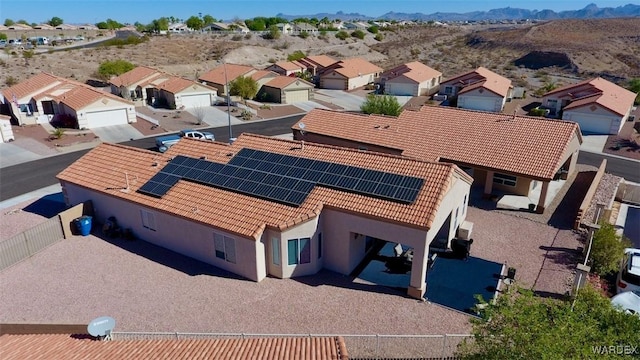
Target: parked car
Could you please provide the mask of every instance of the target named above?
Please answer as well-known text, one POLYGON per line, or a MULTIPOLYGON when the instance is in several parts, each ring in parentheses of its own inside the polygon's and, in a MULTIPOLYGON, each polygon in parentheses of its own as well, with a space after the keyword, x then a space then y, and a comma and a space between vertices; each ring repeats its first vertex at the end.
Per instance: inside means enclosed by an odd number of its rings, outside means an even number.
POLYGON ((0 48, 5 48, 7 44, 7 41, 3 39, 1 40, 0 41, 0 48))
POLYGON ((159 151, 164 153, 172 146, 176 144, 182 137, 186 137, 200 140, 215 141, 214 134, 207 132, 202 132, 190 129, 186 129, 181 131, 175 135, 169 135, 163 136, 156 138, 156 145, 159 151))
POLYGON ((621 268, 618 274, 616 283, 617 293, 640 290, 640 249, 627 248, 622 261, 621 268))
POLYGON ((10 46, 21 46, 22 44, 22 40, 20 39, 9 39, 7 44, 10 46))
POLYGON ((628 291, 618 294, 611 298, 611 302, 613 306, 617 306, 621 308, 625 312, 631 314, 635 314, 640 316, 640 290, 636 290, 634 291, 628 291))
POLYGON ((74 40, 77 41, 84 41, 85 39, 85 37, 81 35, 76 35, 78 36, 75 36, 74 40))

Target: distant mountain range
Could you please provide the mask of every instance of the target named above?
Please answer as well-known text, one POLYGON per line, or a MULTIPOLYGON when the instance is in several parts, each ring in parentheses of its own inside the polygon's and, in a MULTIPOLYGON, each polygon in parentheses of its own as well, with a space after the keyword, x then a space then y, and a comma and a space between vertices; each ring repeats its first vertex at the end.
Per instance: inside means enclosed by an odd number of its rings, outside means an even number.
POLYGON ((507 7, 507 8, 494 9, 487 11, 478 11, 463 13, 447 13, 439 12, 430 14, 416 13, 402 13, 390 12, 376 17, 372 17, 356 13, 346 13, 339 11, 336 13, 321 13, 306 15, 295 15, 277 14, 276 16, 290 20, 303 17, 320 19, 326 17, 330 19, 339 19, 344 21, 359 20, 373 20, 377 19, 394 20, 453 21, 509 20, 530 19, 542 20, 565 19, 575 18, 580 19, 607 18, 626 17, 640 17, 640 5, 630 4, 613 8, 611 7, 600 8, 595 4, 591 3, 581 10, 570 10, 558 12, 551 10, 531 10, 507 7))

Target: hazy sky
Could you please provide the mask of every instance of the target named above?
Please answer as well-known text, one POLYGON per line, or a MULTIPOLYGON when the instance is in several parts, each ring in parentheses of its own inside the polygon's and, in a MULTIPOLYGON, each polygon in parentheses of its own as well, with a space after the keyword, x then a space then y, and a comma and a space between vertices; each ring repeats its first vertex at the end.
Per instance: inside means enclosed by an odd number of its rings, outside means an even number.
MULTIPOLYGON (((345 0, 341 1, 327 0, 229 0, 225 1, 213 0, 39 0, 0 0, 0 23, 8 18, 15 21, 23 19, 30 23, 39 23, 44 22, 55 16, 62 18, 67 23, 75 24, 86 23, 95 23, 110 18, 123 23, 132 23, 138 21, 145 24, 162 16, 172 16, 185 19, 193 15, 208 14, 218 19, 249 18, 260 16, 270 17, 280 13, 291 15, 305 15, 323 12, 333 13, 340 11, 347 13, 354 12, 373 17, 381 15, 390 11, 411 13, 458 12, 479 11, 507 7, 542 10, 549 9, 557 11, 582 9, 592 1, 572 0, 537 0, 533 1, 499 0, 408 0, 391 1, 387 0, 345 0)), ((631 0, 599 0, 594 2, 600 7, 615 7, 631 3, 638 3, 631 0)))

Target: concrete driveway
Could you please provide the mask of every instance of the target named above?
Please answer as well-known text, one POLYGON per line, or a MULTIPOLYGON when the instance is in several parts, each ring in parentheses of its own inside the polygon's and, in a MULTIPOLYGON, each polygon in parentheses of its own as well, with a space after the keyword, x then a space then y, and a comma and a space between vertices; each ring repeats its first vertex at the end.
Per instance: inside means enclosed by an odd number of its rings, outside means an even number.
POLYGON ((308 112, 312 110, 317 108, 322 109, 329 109, 329 108, 323 105, 313 101, 304 101, 300 102, 297 102, 293 104, 295 107, 299 108, 303 111, 308 112))
POLYGON ((97 128, 91 129, 93 133, 99 137, 103 142, 115 143, 137 139, 144 137, 144 135, 132 126, 128 124, 124 124, 122 125, 117 125, 97 128))
MULTIPOLYGON (((196 112, 203 111, 204 115, 203 121, 207 124, 212 127, 216 127, 225 126, 229 124, 229 117, 227 113, 218 109, 214 107, 204 107, 200 108, 196 108, 188 109, 186 110, 197 118, 196 112)), ((230 116, 232 125, 240 124, 245 123, 233 116, 230 116)))
POLYGON ((314 94, 315 99, 331 103, 341 107, 348 111, 360 111, 360 107, 365 100, 363 97, 351 94, 341 90, 317 89, 314 94))

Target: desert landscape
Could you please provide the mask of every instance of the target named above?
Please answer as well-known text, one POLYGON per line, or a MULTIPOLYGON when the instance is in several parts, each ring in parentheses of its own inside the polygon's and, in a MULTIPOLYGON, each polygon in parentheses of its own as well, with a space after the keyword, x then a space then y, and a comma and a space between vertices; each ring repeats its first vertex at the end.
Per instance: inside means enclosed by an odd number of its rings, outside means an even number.
POLYGON ((370 32, 362 40, 352 37, 342 40, 329 33, 324 36, 310 36, 305 39, 296 36, 284 35, 276 40, 267 40, 256 34, 214 34, 204 33, 164 36, 153 36, 140 44, 108 47, 100 46, 71 49, 40 48, 29 58, 19 51, 7 49, 0 53, 1 84, 21 81, 42 71, 84 82, 94 79, 99 64, 106 60, 124 59, 138 65, 150 66, 191 79, 218 65, 223 61, 263 68, 277 61, 286 60, 287 56, 298 49, 308 55, 326 54, 339 59, 358 56, 366 59, 384 68, 388 68, 408 61, 418 60, 442 72, 446 78, 479 66, 484 66, 513 80, 515 84, 533 91, 545 82, 552 81, 559 85, 564 81, 598 75, 623 85, 628 79, 640 76, 640 18, 620 19, 576 20, 559 20, 525 24, 464 25, 430 25, 396 26, 380 31, 384 38, 378 42, 370 32))

